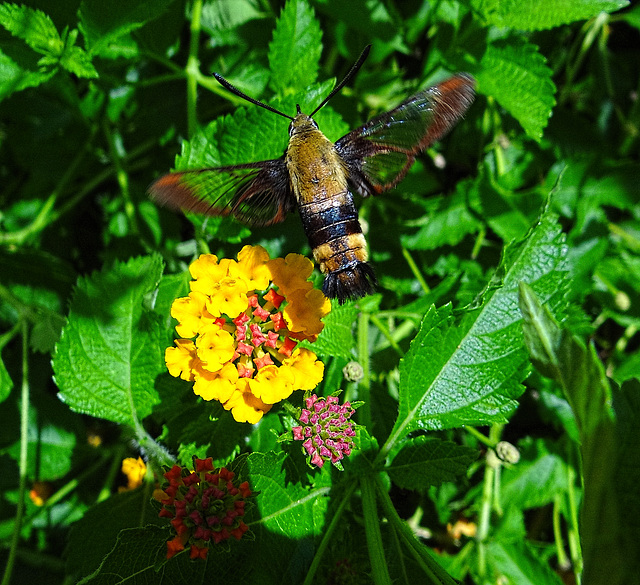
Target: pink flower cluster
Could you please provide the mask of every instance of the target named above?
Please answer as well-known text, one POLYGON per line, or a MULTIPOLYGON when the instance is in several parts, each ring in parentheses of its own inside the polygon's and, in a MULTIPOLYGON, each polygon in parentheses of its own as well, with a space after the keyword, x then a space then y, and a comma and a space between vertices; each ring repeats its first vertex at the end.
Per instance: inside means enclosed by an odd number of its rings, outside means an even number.
POLYGON ((339 461, 350 454, 354 447, 354 440, 355 434, 354 423, 349 420, 355 410, 348 401, 340 406, 337 396, 331 396, 323 399, 313 394, 304 400, 307 408, 303 408, 298 421, 303 424, 292 429, 293 439, 303 441, 303 445, 311 464, 321 468, 327 460, 341 469, 339 461))

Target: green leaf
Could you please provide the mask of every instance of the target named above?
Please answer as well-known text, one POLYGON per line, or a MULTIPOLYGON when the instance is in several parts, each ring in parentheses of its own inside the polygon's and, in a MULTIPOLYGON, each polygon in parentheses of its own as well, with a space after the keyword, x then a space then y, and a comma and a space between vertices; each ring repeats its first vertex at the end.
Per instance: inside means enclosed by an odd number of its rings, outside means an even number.
POLYGON ((56 73, 56 69, 45 70, 41 71, 31 71, 23 68, 7 55, 0 51, 0 100, 7 97, 13 93, 30 87, 34 87, 46 82, 56 73))
POLYGON ((351 350, 355 347, 355 337, 353 331, 354 322, 359 314, 359 310, 354 303, 348 303, 344 305, 339 305, 336 303, 332 303, 332 310, 323 320, 325 326, 315 343, 307 345, 311 350, 322 356, 331 356, 348 360, 355 358, 351 350))
POLYGON ((285 5, 277 21, 272 41, 269 45, 269 62, 272 76, 271 85, 276 92, 281 94, 290 93, 301 90, 312 84, 316 80, 322 48, 321 40, 322 33, 314 13, 308 3, 301 0, 289 0, 285 5))
POLYGON ((564 391, 576 417, 580 433, 584 491, 581 533, 584 562, 584 582, 621 584, 633 581, 640 566, 640 558, 636 544, 639 537, 636 519, 639 510, 637 499, 630 496, 640 480, 640 452, 637 446, 637 430, 640 419, 640 384, 635 380, 625 385, 623 392, 612 393, 601 362, 592 344, 586 345, 558 326, 549 315, 536 295, 526 287, 521 287, 521 302, 529 346, 543 372, 553 378, 564 391))
POLYGON ((629 0, 575 0, 568 2, 561 0, 531 0, 523 3, 518 0, 475 0, 471 3, 480 11, 489 23, 499 27, 506 27, 529 31, 536 30, 543 30, 591 18, 602 12, 613 12, 629 5, 629 0))
POLYGON ((515 400, 523 391, 520 382, 527 373, 527 356, 524 345, 518 301, 518 283, 528 281, 557 311, 565 307, 564 239, 553 214, 547 212, 523 242, 507 248, 499 272, 504 274, 501 287, 487 293, 487 299, 481 309, 467 310, 458 321, 453 318, 451 305, 430 309, 423 319, 420 330, 400 366, 400 391, 399 414, 387 445, 391 447, 399 439, 414 429, 439 429, 506 421, 517 404, 515 400))
MULTIPOLYGON (((50 481, 59 479, 66 475, 71 468, 72 454, 76 445, 76 436, 71 430, 78 422, 67 409, 51 396, 43 395, 30 404, 28 416, 27 447, 27 473, 29 478, 35 480, 50 481)), ((16 462, 20 462, 20 440, 7 449, 8 453, 16 462)))
POLYGON ((174 0, 144 0, 136 2, 131 2, 127 0, 113 0, 107 3, 100 0, 82 0, 78 13, 80 21, 79 25, 82 33, 85 38, 85 45, 90 55, 100 54, 111 58, 110 45, 115 43, 123 36, 141 27, 146 23, 159 17, 174 0))
POLYGON ((493 577, 490 581, 496 583, 502 582, 523 585, 561 585, 562 582, 559 577, 551 568, 547 562, 542 560, 535 555, 530 546, 524 541, 518 540, 513 542, 503 542, 493 541, 489 543, 487 550, 487 560, 494 572, 493 577))
POLYGON ((416 490, 422 490, 432 485, 438 485, 447 481, 454 481, 460 475, 464 474, 473 461, 477 458, 478 454, 475 450, 449 441, 444 441, 424 436, 419 436, 405 443, 390 465, 386 468, 393 482, 403 489, 416 490))
POLYGON ((457 184, 455 192, 451 196, 432 197, 424 201, 424 205, 429 207, 426 214, 415 223, 421 227, 416 233, 409 236, 401 236, 402 244, 409 249, 424 250, 431 250, 446 245, 454 246, 463 240, 466 235, 476 232, 481 225, 479 220, 470 213, 468 204, 469 190, 477 190, 478 180, 462 180, 457 184))
POLYGON ((477 73, 478 91, 485 95, 493 97, 512 115, 518 120, 529 136, 536 140, 540 139, 556 102, 554 97, 555 85, 551 79, 552 71, 546 64, 546 59, 538 51, 538 46, 523 41, 520 37, 512 36, 505 40, 499 40, 489 45, 481 61, 481 70, 477 73))
POLYGON ((65 69, 81 78, 97 78, 99 75, 92 63, 89 54, 85 52, 82 48, 68 44, 65 48, 64 52, 60 59, 60 65, 65 69))
POLYGON ((3 3, 0 7, 0 24, 14 36, 23 40, 36 51, 45 55, 50 54, 56 56, 61 55, 63 48, 63 42, 51 18, 43 12, 23 5, 19 6, 15 4, 3 3))
POLYGON ((6 368, 4 361, 0 354, 0 403, 4 402, 9 396, 13 387, 13 382, 6 368))
POLYGON ((568 490, 567 481, 568 474, 567 465, 559 454, 551 452, 548 444, 542 440, 524 440, 519 446, 521 457, 519 462, 503 470, 500 498, 505 505, 513 506, 521 510, 544 506, 554 501, 554 497, 559 493, 564 493, 568 490))
POLYGON ((135 258, 124 264, 119 262, 111 269, 80 279, 71 302, 69 318, 57 347, 53 364, 56 382, 60 390, 59 396, 72 410, 135 427, 152 409, 159 399, 154 385, 156 376, 164 370, 160 329, 157 317, 143 308, 145 295, 156 288, 162 273, 162 262, 159 256, 135 258))
MULTIPOLYGON (((146 484, 143 488, 117 494, 89 509, 80 520, 74 524, 70 532, 66 555, 66 565, 69 572, 78 576, 83 577, 98 568, 102 561, 114 547, 119 533, 122 529, 141 527, 151 524, 163 525, 163 521, 158 518, 157 511, 150 504, 151 490, 146 488, 151 484, 146 484), (90 547, 83 546, 87 542, 92 542, 90 547), (100 530, 96 530, 96 526, 100 526, 100 530)), ((164 529, 165 541, 168 532, 164 529)))
POLYGON ((566 331, 562 331, 548 309, 543 304, 535 292, 525 283, 520 283, 520 307, 524 318, 523 325, 525 341, 534 365, 542 374, 555 380, 563 390, 575 414, 581 436, 588 436, 610 415, 606 413, 611 400, 610 387, 605 375, 604 368, 592 345, 587 346, 566 331))

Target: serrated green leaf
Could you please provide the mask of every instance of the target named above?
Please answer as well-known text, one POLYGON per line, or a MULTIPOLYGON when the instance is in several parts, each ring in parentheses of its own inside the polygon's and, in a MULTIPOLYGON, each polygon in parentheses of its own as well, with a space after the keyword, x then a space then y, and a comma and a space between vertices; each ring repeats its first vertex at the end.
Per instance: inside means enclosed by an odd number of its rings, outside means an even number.
POLYGON ((355 345, 355 338, 353 332, 353 324, 359 313, 359 309, 352 303, 341 305, 336 304, 332 304, 332 310, 323 320, 325 326, 315 343, 309 345, 310 349, 322 356, 332 356, 349 360, 354 358, 352 351, 355 345))
POLYGON ((81 78, 97 78, 99 75, 92 63, 89 55, 81 48, 77 46, 71 46, 66 49, 60 59, 60 65, 65 69, 77 76, 81 78))
POLYGON ((32 71, 23 68, 7 55, 0 51, 0 100, 5 98, 15 92, 20 91, 29 87, 34 87, 46 82, 55 74, 56 70, 32 71))
POLYGON ((490 24, 500 27, 506 27, 528 31, 549 29, 562 25, 591 18, 602 12, 613 12, 628 5, 629 0, 575 0, 568 2, 561 0, 534 0, 523 2, 516 0, 474 0, 475 8, 479 10, 490 24))
POLYGON ((110 52, 110 45, 114 44, 121 37, 141 27, 146 23, 159 17, 173 0, 144 0, 137 2, 131 2, 127 0, 113 0, 107 3, 97 0, 82 0, 78 13, 80 19, 79 26, 85 40, 86 49, 90 55, 100 54, 108 58, 115 56, 110 52))
POLYGON ((464 474, 471 463, 477 458, 478 454, 475 450, 449 441, 444 441, 424 436, 420 436, 406 442, 388 467, 386 468, 393 482, 403 489, 416 490, 423 490, 433 485, 438 485, 447 481, 454 481, 459 475, 464 474))
POLYGON ((551 568, 548 563, 535 555, 526 541, 518 540, 511 542, 503 542, 493 541, 488 544, 487 551, 487 559, 493 573, 491 581, 496 583, 501 582, 512 583, 520 585, 561 585, 562 582, 559 577, 551 568))
POLYGON ((566 303, 564 296, 565 281, 564 260, 566 253, 564 240, 554 215, 547 212, 523 242, 507 248, 501 269, 504 274, 502 286, 489 294, 482 308, 468 311, 457 322, 453 317, 450 304, 437 310, 433 306, 425 315, 420 330, 400 366, 400 393, 399 414, 387 445, 388 449, 409 432, 416 429, 438 429, 505 421, 516 405, 515 399, 524 391, 520 382, 526 374, 527 354, 524 345, 518 301, 518 286, 521 281, 529 282, 557 311, 563 309, 566 303))
POLYGON ((51 18, 43 12, 23 5, 19 6, 15 4, 3 3, 0 7, 0 24, 16 37, 23 40, 36 51, 42 54, 61 55, 63 48, 63 42, 51 18))
POLYGON ((248 456, 242 466, 234 469, 241 477, 249 477, 252 490, 261 491, 255 503, 261 519, 250 527, 255 531, 261 531, 266 538, 268 534, 293 539, 301 539, 322 534, 324 526, 324 517, 328 503, 323 496, 327 489, 320 487, 307 489, 294 479, 300 474, 289 458, 283 452, 262 454, 254 453, 248 456))
POLYGON ((499 40, 489 45, 481 61, 481 70, 477 73, 478 91, 485 95, 493 97, 512 115, 517 119, 530 137, 539 140, 546 125, 556 102, 554 97, 555 85, 551 79, 552 71, 546 64, 546 59, 539 52, 537 46, 524 41, 519 37, 512 36, 505 40, 499 40))
POLYGON ((272 75, 271 80, 271 85, 276 92, 282 94, 300 91, 315 82, 317 75, 322 47, 321 43, 322 33, 314 13, 308 3, 301 0, 288 0, 277 21, 272 41, 269 45, 269 62, 272 75))
POLYGON ((162 274, 162 262, 159 256, 135 258, 124 264, 118 263, 112 268, 79 280, 71 305, 69 317, 57 347, 53 365, 60 398, 73 410, 101 418, 134 426, 151 412, 153 405, 159 401, 154 385, 155 377, 164 370, 159 320, 152 313, 143 309, 145 295, 156 287, 162 274))

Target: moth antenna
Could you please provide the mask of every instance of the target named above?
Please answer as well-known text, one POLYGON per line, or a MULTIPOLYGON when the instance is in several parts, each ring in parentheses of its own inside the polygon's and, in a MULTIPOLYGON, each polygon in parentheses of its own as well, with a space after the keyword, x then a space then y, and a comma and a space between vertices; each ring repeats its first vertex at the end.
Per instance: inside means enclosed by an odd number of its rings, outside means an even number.
POLYGON ((354 77, 361 67, 368 56, 372 45, 370 44, 365 47, 357 60, 344 78, 330 93, 314 111, 310 115, 311 118, 318 111, 337 93, 354 77))
POLYGON ((227 81, 227 80, 217 73, 212 74, 218 82, 230 92, 247 101, 253 104, 284 117, 293 120, 294 118, 258 100, 247 95, 227 81))

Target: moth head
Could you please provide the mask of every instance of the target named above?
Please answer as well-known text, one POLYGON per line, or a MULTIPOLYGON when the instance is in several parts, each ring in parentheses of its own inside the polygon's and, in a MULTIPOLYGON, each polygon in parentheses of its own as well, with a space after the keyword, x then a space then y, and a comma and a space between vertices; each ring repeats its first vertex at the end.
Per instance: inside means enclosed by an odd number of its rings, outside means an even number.
POLYGON ((289 127, 289 135, 293 136, 297 134, 314 130, 318 130, 318 126, 311 116, 304 114, 300 112, 300 105, 297 106, 298 111, 297 115, 293 119, 289 127))

